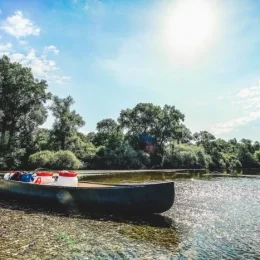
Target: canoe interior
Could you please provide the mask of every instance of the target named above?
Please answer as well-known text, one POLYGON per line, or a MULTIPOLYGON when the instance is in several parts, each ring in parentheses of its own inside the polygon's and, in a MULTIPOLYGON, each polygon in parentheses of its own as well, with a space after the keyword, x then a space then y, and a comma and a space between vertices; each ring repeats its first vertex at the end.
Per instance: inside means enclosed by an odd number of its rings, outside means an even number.
POLYGON ((113 187, 113 185, 102 184, 96 183, 80 182, 78 183, 78 187, 85 188, 102 188, 109 187, 113 187))

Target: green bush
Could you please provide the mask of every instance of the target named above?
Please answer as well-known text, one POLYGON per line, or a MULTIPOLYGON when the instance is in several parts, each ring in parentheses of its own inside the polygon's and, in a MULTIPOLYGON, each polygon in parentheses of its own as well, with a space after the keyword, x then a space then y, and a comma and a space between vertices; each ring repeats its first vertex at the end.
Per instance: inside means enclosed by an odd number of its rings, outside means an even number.
POLYGON ((166 148, 165 157, 163 163, 163 168, 192 168, 196 169, 201 168, 207 168, 209 159, 207 157, 203 148, 194 145, 186 144, 174 144, 176 145, 171 144, 166 148))
POLYGON ((222 153, 222 155, 225 165, 226 170, 230 172, 237 170, 242 168, 242 165, 237 156, 235 155, 222 153))
POLYGON ((48 168, 52 167, 54 157, 54 153, 55 152, 46 150, 47 151, 36 152, 38 153, 32 154, 29 158, 29 165, 30 167, 39 168, 48 168))
POLYGON ((255 151, 254 156, 255 160, 258 162, 260 162, 260 151, 255 151))
POLYGON ((59 151, 55 153, 54 156, 52 163, 52 168, 55 169, 79 169, 81 165, 81 163, 75 155, 75 154, 70 151, 59 151))
POLYGON ((43 168, 62 169, 78 169, 81 165, 81 163, 74 154, 70 151, 61 151, 55 152, 49 151, 45 151, 37 152, 29 157, 29 163, 30 167, 39 168, 43 168))
POLYGON ((129 144, 125 144, 118 147, 117 148, 110 150, 111 149, 105 147, 101 147, 97 153, 97 154, 94 159, 94 168, 105 169, 141 169, 145 168, 150 164, 150 160, 149 155, 146 154, 142 151, 137 151, 132 148, 129 144))

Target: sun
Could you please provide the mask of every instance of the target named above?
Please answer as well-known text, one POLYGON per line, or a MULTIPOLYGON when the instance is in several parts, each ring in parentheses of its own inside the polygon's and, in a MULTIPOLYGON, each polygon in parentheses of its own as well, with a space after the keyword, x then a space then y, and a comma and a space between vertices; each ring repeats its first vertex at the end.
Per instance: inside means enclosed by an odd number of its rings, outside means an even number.
POLYGON ((162 31, 164 44, 167 52, 183 60, 193 58, 199 55, 209 47, 216 37, 218 21, 217 16, 217 9, 214 4, 215 0, 180 0, 170 8, 169 8, 163 21, 162 31))

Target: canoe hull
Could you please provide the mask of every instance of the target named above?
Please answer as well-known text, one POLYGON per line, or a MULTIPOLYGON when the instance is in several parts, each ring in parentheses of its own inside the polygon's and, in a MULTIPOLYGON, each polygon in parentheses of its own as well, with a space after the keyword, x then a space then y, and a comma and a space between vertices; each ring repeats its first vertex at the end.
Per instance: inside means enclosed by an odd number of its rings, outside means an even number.
POLYGON ((39 185, 12 181, 0 180, 0 196, 10 196, 18 199, 35 200, 41 202, 52 204, 58 204, 67 207, 75 207, 87 211, 111 211, 122 212, 145 213, 161 213, 167 211, 173 205, 174 199, 174 182, 167 182, 151 184, 133 185, 118 185, 99 187, 93 187, 89 188, 81 187, 66 187, 46 185, 39 185))

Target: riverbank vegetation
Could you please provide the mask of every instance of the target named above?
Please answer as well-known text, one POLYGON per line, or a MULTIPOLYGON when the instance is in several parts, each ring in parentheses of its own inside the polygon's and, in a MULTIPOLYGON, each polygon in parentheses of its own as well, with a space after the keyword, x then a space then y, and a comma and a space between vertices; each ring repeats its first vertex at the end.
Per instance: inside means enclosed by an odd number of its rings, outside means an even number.
POLYGON ((184 124, 185 117, 183 113, 170 104, 162 107, 149 103, 140 103, 132 108, 121 110, 117 120, 109 118, 97 122, 96 131, 86 134, 79 131, 85 124, 85 120, 72 108, 74 101, 72 97, 60 98, 51 94, 48 90, 47 81, 35 79, 30 69, 25 67, 18 63, 12 63, 6 55, 0 59, 0 169, 23 168, 25 169, 43 167, 58 169, 64 168, 69 169, 118 169, 191 168, 197 169, 204 168, 226 170, 230 171, 242 168, 260 168, 260 143, 245 139, 240 140, 232 139, 227 141, 216 137, 206 131, 193 134, 184 124), (49 113, 53 115, 55 121, 50 129, 41 127, 47 119, 49 113))

